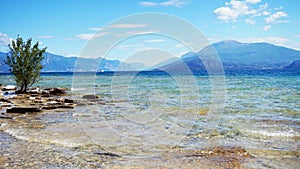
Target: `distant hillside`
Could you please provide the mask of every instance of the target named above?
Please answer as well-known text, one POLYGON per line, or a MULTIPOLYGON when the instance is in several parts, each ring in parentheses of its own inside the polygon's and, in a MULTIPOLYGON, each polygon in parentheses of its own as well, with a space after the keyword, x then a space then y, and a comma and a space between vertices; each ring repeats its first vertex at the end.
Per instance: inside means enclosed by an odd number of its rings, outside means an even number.
MULTIPOLYGON (((296 60, 300 60, 300 51, 295 50, 266 43, 242 43, 235 41, 229 40, 231 41, 224 41, 216 43, 206 47, 197 53, 188 53, 184 55, 179 59, 173 62, 163 66, 160 66, 159 69, 166 70, 171 70, 178 71, 187 69, 192 70, 206 70, 202 61, 199 57, 208 58, 213 55, 217 53, 223 64, 224 70, 254 69, 281 69, 287 66, 296 60)), ((213 60, 212 62, 208 64, 213 64, 213 60)))
POLYGON ((0 52, 0 73, 3 72, 9 72, 9 67, 5 64, 5 60, 7 55, 6 53, 0 52))
POLYGON ((291 69, 296 70, 300 70, 300 60, 297 60, 293 62, 289 65, 284 68, 286 69, 291 69))
MULTIPOLYGON (((106 71, 123 70, 137 70, 142 69, 146 66, 140 63, 134 63, 130 64, 126 63, 123 63, 118 60, 110 60, 102 58, 85 58, 69 57, 65 57, 60 55, 56 55, 51 53, 46 52, 44 55, 45 58, 43 59, 42 63, 44 67, 41 72, 73 72, 76 68, 76 71, 93 71, 97 70, 98 71, 102 70, 106 71)), ((9 72, 9 68, 4 62, 5 59, 7 55, 6 53, 0 52, 0 72, 9 72)))
MULTIPOLYGON (((187 53, 178 59, 172 59, 161 63, 146 70, 151 70, 156 68, 161 70, 182 72, 192 70, 206 70, 205 65, 210 64, 213 68, 215 64, 213 60, 209 60, 204 64, 200 58, 209 58, 217 53, 222 62, 223 66, 225 70, 234 70, 269 69, 285 69, 290 70, 295 69, 299 69, 300 51, 287 48, 266 43, 242 43, 230 40, 231 41, 224 41, 216 43, 206 47, 197 53, 193 53, 191 52, 187 53)), ((98 71, 102 70, 107 71, 142 70, 146 68, 142 63, 124 63, 118 60, 109 60, 102 58, 88 58, 66 57, 49 53, 44 53, 45 59, 41 62, 45 67, 41 72, 73 72, 76 65, 76 71, 98 71)), ((7 54, 0 51, 0 72, 8 72, 9 68, 8 66, 4 64, 4 60, 7 54)))

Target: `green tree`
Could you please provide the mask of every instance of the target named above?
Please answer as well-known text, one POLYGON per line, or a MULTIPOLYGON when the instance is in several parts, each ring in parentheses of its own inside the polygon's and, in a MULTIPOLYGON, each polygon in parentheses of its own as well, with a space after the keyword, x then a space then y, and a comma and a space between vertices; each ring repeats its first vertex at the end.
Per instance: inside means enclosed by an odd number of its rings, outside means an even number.
POLYGON ((15 77, 16 83, 19 88, 19 91, 22 93, 26 92, 28 88, 32 86, 32 85, 40 80, 40 72, 43 67, 41 63, 41 62, 44 58, 42 53, 46 52, 46 47, 41 49, 39 48, 39 44, 38 42, 31 47, 32 43, 32 39, 30 38, 25 42, 22 38, 18 36, 16 40, 12 40, 11 44, 8 45, 10 52, 7 56, 5 63, 10 67, 10 71, 15 77))

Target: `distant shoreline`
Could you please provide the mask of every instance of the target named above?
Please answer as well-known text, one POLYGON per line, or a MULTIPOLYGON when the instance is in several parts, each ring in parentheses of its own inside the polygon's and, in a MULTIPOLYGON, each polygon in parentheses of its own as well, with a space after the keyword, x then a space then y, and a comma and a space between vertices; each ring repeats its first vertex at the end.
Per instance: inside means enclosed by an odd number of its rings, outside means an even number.
MULTIPOLYGON (((78 72, 65 72, 61 71, 55 72, 41 72, 42 77, 43 76, 68 75, 86 75, 93 74, 91 75, 97 74, 97 76, 106 75, 110 76, 115 75, 168 75, 191 75, 191 73, 196 76, 206 76, 208 75, 207 71, 203 70, 189 71, 173 71, 151 70, 143 70, 141 71, 112 71, 98 72, 94 71, 78 72)), ((236 70, 224 70, 224 74, 227 76, 244 75, 273 75, 286 76, 284 75, 291 76, 299 76, 300 74, 300 70, 296 69, 244 69, 242 70, 238 69, 236 70)), ((12 75, 11 73, 7 72, 0 72, 0 76, 7 75, 12 75)), ((219 75, 222 75, 222 72, 220 72, 219 75)))

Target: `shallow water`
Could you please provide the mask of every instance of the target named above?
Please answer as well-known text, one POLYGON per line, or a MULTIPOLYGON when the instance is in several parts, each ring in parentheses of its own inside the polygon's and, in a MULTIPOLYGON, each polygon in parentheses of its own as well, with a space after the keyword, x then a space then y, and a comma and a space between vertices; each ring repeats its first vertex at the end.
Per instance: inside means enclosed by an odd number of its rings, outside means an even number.
MULTIPOLYGON (((213 107, 222 107, 223 102, 214 100, 215 94, 212 90, 223 89, 214 87, 211 78, 207 76, 177 75, 134 75, 76 76, 60 74, 43 76, 43 80, 36 85, 42 87, 64 87, 69 88, 69 97, 81 100, 81 96, 85 94, 94 94, 101 96, 99 100, 70 110, 52 111, 47 111, 37 114, 16 116, 13 120, 1 120, 1 148, 6 151, 14 150, 12 154, 2 154, 3 156, 12 158, 16 153, 23 158, 23 162, 33 163, 29 158, 25 158, 24 149, 11 148, 21 143, 34 147, 32 155, 43 160, 57 156, 68 159, 52 162, 38 164, 45 168, 61 167, 70 168, 80 167, 84 163, 86 168, 101 167, 120 167, 157 166, 171 165, 184 168, 183 163, 174 159, 164 159, 162 155, 171 150, 178 149, 191 150, 217 146, 239 146, 244 148, 255 158, 244 163, 241 168, 296 168, 300 165, 299 161, 300 151, 300 75, 232 75, 226 77, 226 96, 223 100, 225 106, 222 112, 212 112, 213 107), (123 157, 98 161, 99 157, 95 157, 95 152, 110 152, 123 157), (78 159, 85 159, 79 166, 78 159), (219 125, 211 128, 210 123, 219 125), (46 152, 52 154, 47 156, 46 152)), ((0 76, 0 81, 4 84, 11 84, 11 76, 0 76)), ((223 94, 218 97, 223 98, 223 94)))

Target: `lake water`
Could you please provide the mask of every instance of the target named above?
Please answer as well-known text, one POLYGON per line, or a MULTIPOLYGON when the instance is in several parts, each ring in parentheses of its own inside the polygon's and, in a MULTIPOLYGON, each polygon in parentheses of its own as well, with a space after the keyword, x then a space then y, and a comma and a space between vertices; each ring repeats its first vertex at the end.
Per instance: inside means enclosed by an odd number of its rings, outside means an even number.
MULTIPOLYGON (((218 146, 243 147, 254 157, 242 164, 241 168, 298 168, 300 164, 300 74, 296 72, 256 71, 256 72, 229 73, 224 77, 219 76, 211 77, 204 74, 192 75, 174 75, 155 73, 100 74, 96 76, 92 74, 80 74, 76 75, 64 73, 42 75, 42 80, 36 85, 42 88, 49 87, 63 87, 68 88, 68 97, 82 101, 84 104, 78 106, 74 109, 47 111, 38 114, 16 115, 13 120, 1 120, 0 140, 2 149, 0 163, 7 167, 36 166, 40 168, 97 168, 101 167, 114 168, 154 168, 170 166, 174 168, 201 168, 201 163, 195 163, 199 166, 187 166, 179 160, 164 158, 167 152, 179 150, 192 150, 218 146), (100 98, 96 101, 87 101, 80 98, 86 94, 96 94, 100 98), (122 157, 113 157, 109 159, 98 155, 104 152, 108 152, 122 157)), ((13 84, 13 77, 9 75, 0 75, 1 84, 13 84)))

